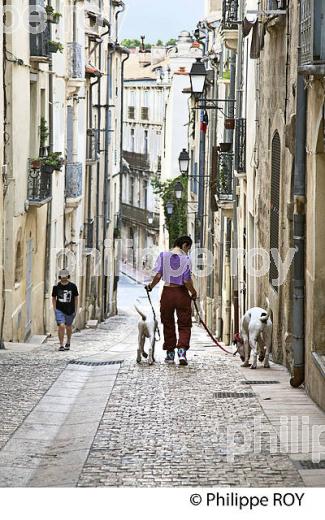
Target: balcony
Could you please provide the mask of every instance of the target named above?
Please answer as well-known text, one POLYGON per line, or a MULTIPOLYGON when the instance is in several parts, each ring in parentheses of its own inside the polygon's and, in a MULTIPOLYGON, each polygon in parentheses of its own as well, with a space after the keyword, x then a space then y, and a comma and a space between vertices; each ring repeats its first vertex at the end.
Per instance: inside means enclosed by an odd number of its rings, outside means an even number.
POLYGON ((123 157, 128 164, 130 168, 134 170, 149 171, 150 167, 149 162, 149 156, 146 154, 142 154, 133 152, 123 151, 123 157))
POLYGON ((52 196, 52 174, 43 172, 41 168, 31 168, 31 165, 29 168, 27 190, 27 197, 29 205, 39 207, 45 204, 51 200, 52 196))
POLYGON ((74 162, 75 163, 69 162, 71 163, 67 163, 66 168, 65 187, 66 205, 69 206, 74 207, 78 205, 81 199, 82 193, 82 163, 74 162))
POLYGON ((233 200, 233 179, 232 170, 233 154, 228 152, 219 152, 217 158, 217 164, 216 187, 216 192, 218 201, 225 202, 233 200))
POLYGON ((240 174, 246 173, 246 119, 242 118, 238 118, 240 119, 236 119, 235 128, 235 170, 240 174))
POLYGON ((67 57, 68 77, 73 80, 83 80, 85 76, 85 67, 83 61, 82 48, 81 44, 75 42, 71 42, 66 44, 67 52, 67 57))
POLYGON ((299 68, 301 73, 320 75, 325 75, 325 4, 319 0, 301 0, 300 36, 299 68))
POLYGON ((86 160, 87 164, 93 164, 98 161, 100 157, 99 148, 99 130, 97 129, 88 129, 87 132, 87 141, 86 152, 87 150, 86 160))
POLYGON ((144 226, 150 228, 158 230, 159 228, 159 214, 155 213, 152 213, 145 209, 133 206, 128 204, 122 203, 122 219, 129 222, 133 224, 139 224, 144 226), (148 220, 149 214, 153 215, 153 223, 149 225, 148 220))
POLYGON ((238 34, 238 0, 223 0, 222 13, 221 36, 223 40, 226 47, 231 50, 235 51, 237 50, 238 34))

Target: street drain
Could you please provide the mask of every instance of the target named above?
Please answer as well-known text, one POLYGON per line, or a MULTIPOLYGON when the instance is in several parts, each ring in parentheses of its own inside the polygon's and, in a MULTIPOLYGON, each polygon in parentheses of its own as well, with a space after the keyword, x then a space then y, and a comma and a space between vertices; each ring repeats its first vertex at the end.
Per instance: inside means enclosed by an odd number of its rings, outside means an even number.
POLYGON ((249 398, 256 397, 256 394, 252 392, 217 392, 213 394, 215 398, 249 398))
POLYGON ((89 366, 102 366, 109 365, 122 364, 124 360, 103 361, 85 361, 77 360, 73 360, 68 363, 70 364, 80 365, 89 366))
POLYGON ((309 460, 293 460, 295 461, 291 461, 300 469, 315 470, 321 469, 325 469, 325 460, 321 460, 320 462, 316 463, 313 462, 309 460))
POLYGON ((242 384, 252 385, 255 384, 276 384, 280 383, 279 381, 271 380, 261 380, 257 381, 253 380, 244 380, 246 381, 241 381, 242 384))

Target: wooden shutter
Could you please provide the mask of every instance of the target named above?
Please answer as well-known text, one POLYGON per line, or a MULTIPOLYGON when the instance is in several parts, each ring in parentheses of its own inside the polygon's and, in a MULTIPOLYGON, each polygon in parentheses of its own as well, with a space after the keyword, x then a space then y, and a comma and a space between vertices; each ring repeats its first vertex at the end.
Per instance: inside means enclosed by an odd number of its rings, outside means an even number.
MULTIPOLYGON (((281 146, 279 134, 276 132, 272 140, 271 175, 271 196, 270 219, 270 249, 273 248, 279 249, 279 233, 280 211, 280 182, 281 160, 281 146)), ((270 263, 269 280, 272 285, 272 280, 278 278, 278 271, 273 259, 273 257, 270 252, 270 263)), ((278 287, 273 285, 274 289, 278 292, 278 287)))

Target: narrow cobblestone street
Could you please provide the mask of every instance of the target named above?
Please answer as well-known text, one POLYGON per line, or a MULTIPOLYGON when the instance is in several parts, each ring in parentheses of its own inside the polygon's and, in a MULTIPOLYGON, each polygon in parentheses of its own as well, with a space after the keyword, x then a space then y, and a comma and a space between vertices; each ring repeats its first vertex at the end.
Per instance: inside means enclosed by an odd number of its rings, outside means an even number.
MULTIPOLYGON (((299 468, 299 461, 311 458, 309 453, 302 454, 300 441, 281 451, 277 428, 280 415, 292 414, 309 416, 313 425, 325 424, 324 415, 300 389, 290 389, 286 369, 272 363, 270 371, 259 367, 254 373, 254 380, 278 380, 278 385, 249 385, 242 382, 252 379, 250 369, 241 369, 239 358, 227 355, 212 346, 205 332, 195 324, 188 367, 165 366, 160 341, 157 346, 157 362, 153 367, 144 362, 139 366, 135 362, 138 317, 132 307, 136 299, 141 306, 147 308, 142 286, 122 277, 119 292, 119 314, 95 328, 74 333, 71 352, 57 352, 57 338, 50 338, 42 346, 19 348, 13 346, 1 352, 0 365, 1 381, 0 486, 131 486, 148 487, 177 486, 236 486, 255 487, 324 485, 324 471, 299 468), (248 432, 261 437, 261 449, 244 449, 243 438, 248 432), (217 392, 233 392, 229 396, 217 392), (244 392, 254 394, 243 397, 244 392), (290 402, 294 397, 295 407, 290 402)), ((155 289, 153 298, 157 309, 158 293, 155 289)), ((310 444, 309 451, 317 447, 310 444)))

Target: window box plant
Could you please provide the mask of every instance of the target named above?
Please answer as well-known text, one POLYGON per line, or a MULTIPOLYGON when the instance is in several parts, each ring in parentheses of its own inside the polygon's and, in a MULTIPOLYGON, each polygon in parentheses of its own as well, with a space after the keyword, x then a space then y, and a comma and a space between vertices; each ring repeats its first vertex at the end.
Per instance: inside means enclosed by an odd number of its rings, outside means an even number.
POLYGON ((55 24, 59 23, 60 18, 62 15, 61 13, 54 11, 54 10, 53 6, 47 5, 45 8, 45 9, 47 16, 47 21, 50 23, 55 23, 55 24))
POLYGON ((41 159, 42 167, 42 171, 45 173, 53 173, 54 170, 59 171, 61 171, 62 167, 65 162, 60 152, 50 152, 47 156, 41 159))
POLYGON ((55 53, 59 51, 61 53, 62 53, 64 48, 62 44, 59 42, 51 40, 49 40, 48 43, 48 49, 49 53, 55 53))

